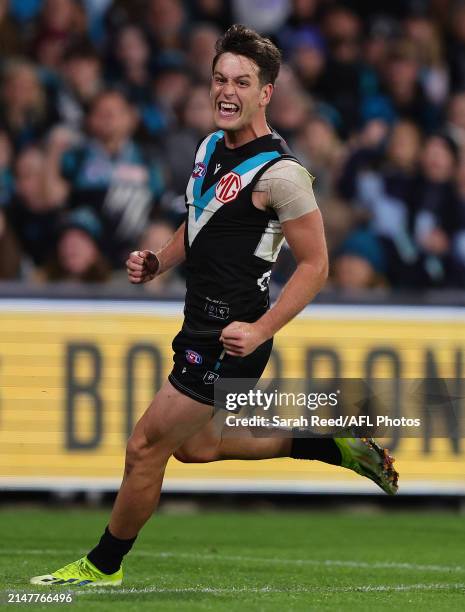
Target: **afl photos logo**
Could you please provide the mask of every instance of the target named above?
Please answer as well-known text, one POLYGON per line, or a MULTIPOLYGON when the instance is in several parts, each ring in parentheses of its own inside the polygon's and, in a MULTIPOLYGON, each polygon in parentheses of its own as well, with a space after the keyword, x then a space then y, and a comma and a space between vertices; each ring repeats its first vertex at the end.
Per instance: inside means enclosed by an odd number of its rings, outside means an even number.
POLYGON ((219 202, 223 203, 227 203, 233 200, 237 197, 242 186, 241 183, 241 176, 234 172, 229 172, 218 181, 215 192, 216 198, 219 202))

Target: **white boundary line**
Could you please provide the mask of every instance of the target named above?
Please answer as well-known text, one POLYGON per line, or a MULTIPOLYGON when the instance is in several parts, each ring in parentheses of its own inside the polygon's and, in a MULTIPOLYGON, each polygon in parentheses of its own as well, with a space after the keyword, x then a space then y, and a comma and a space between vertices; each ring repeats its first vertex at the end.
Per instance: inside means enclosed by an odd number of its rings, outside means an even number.
MULTIPOLYGON (((176 317, 182 317, 184 301, 142 301, 129 298, 125 300, 95 299, 97 300, 14 298, 4 298, 0 297, 0 312, 30 312, 37 315, 40 311, 47 312, 106 313, 164 315, 176 317)), ((344 319, 367 320, 365 319, 418 321, 465 322, 465 308, 449 306, 407 306, 381 304, 377 305, 353 305, 315 304, 305 308, 298 317, 313 319, 344 319)))
MULTIPOLYGON (((181 552, 156 552, 136 550, 132 552, 131 556, 162 559, 176 558, 192 559, 197 562, 202 561, 208 562, 216 561, 257 564, 270 564, 288 566, 340 567, 358 569, 393 569, 423 572, 442 573, 465 573, 465 566, 450 566, 434 564, 415 564, 404 562, 393 562, 389 561, 379 562, 370 562, 351 560, 325 559, 287 559, 234 555, 208 554, 181 552)), ((20 555, 61 555, 78 556, 82 551, 59 549, 5 549, 0 551, 0 556, 20 555)))
POLYGON ((178 553, 164 552, 156 553, 148 551, 139 551, 136 553, 143 557, 176 558, 182 557, 187 559, 192 558, 197 560, 200 558, 205 561, 218 560, 229 562, 273 564, 292 565, 304 565, 328 567, 346 567, 364 569, 396 569, 418 571, 443 572, 465 572, 465 566, 422 565, 399 562, 368 562, 349 560, 334 560, 328 559, 324 560, 312 559, 291 559, 269 558, 234 555, 202 554, 200 557, 197 553, 178 553))
POLYGON ((440 591, 454 590, 465 591, 465 583, 441 583, 422 584, 380 585, 367 585, 340 587, 301 587, 284 589, 265 587, 223 588, 201 587, 170 588, 156 587, 134 588, 121 588, 117 587, 103 588, 96 587, 83 590, 73 590, 73 594, 81 595, 98 594, 113 594, 117 596, 124 594, 147 594, 151 593, 160 594, 164 593, 169 594, 205 594, 216 595, 249 593, 266 594, 286 594, 329 593, 338 592, 344 593, 389 592, 440 591))

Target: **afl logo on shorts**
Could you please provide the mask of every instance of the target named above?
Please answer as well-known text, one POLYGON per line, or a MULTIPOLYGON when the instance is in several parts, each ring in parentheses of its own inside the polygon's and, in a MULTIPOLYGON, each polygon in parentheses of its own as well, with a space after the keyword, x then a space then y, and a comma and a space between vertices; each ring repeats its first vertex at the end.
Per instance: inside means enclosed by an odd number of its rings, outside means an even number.
POLYGON ((235 199, 238 195, 242 186, 241 183, 241 176, 234 172, 229 172, 218 181, 215 192, 216 198, 219 202, 223 203, 227 203, 235 199))
POLYGON ((196 179, 197 178, 201 178, 205 176, 206 172, 206 165, 202 162, 198 162, 195 166, 192 173, 192 178, 196 179))
POLYGON ((186 349, 185 354, 186 360, 191 364, 195 365, 199 365, 201 364, 203 360, 201 355, 194 351, 190 349, 186 349))

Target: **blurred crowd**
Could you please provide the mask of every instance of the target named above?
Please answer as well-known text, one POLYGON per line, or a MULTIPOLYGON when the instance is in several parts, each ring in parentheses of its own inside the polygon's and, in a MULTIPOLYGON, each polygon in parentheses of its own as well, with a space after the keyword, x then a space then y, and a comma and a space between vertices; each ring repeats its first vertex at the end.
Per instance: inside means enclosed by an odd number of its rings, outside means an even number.
MULTIPOLYGON (((465 288, 465 0, 358 0, 343 2, 323 0, 0 0, 0 279, 40 283, 62 281, 104 283, 125 282, 125 261, 131 249, 160 249, 184 219, 184 190, 191 171, 194 151, 199 139, 214 129, 210 108, 209 83, 215 41, 231 23, 244 23, 271 37, 282 50, 284 61, 268 113, 269 124, 280 133, 315 179, 314 188, 324 218, 331 261, 329 288, 347 290, 465 288)), ((147 289, 157 295, 183 295, 182 268, 159 277, 147 289)), ((283 285, 295 266, 289 251, 284 248, 273 275, 275 285, 283 285)))

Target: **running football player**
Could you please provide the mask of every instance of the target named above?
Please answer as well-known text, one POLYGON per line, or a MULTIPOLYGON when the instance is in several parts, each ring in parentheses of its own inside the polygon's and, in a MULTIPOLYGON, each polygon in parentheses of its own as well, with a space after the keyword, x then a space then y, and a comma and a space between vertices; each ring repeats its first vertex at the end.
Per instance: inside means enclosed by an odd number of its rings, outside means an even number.
POLYGON ((220 377, 259 379, 267 363, 274 335, 311 301, 326 282, 328 263, 322 219, 313 194, 312 178, 266 121, 266 111, 280 67, 280 52, 269 40, 242 26, 234 25, 218 40, 212 71, 211 100, 217 131, 207 136, 197 147, 193 171, 186 189, 187 218, 169 244, 156 253, 133 251, 126 264, 131 283, 144 283, 185 260, 188 274, 184 324, 173 342, 175 367, 137 424, 127 444, 124 476, 109 522, 98 544, 84 557, 56 571, 32 578, 31 583, 50 585, 120 585, 123 577, 122 560, 157 507, 166 466, 171 455, 184 462, 204 462, 232 459, 260 459, 280 457, 322 461, 351 469, 373 480, 389 495, 397 491, 397 474, 392 465, 392 458, 373 439, 343 438, 255 438, 251 434, 238 438, 221 438, 212 423, 215 381, 220 377), (275 304, 269 309, 268 285, 271 269, 285 238, 298 264, 275 304))

